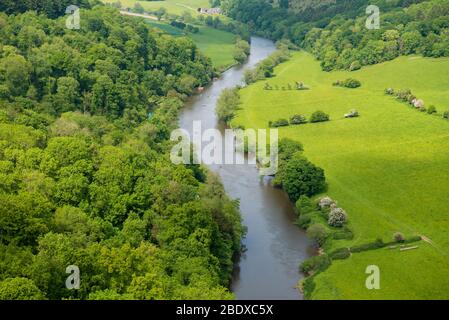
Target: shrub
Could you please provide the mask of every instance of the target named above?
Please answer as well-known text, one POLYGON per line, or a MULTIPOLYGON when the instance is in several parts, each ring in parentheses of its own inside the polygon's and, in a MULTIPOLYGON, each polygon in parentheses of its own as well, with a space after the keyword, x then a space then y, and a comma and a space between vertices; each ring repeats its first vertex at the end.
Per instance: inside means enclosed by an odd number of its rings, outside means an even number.
POLYGON ((311 115, 310 122, 314 123, 319 122, 329 121, 329 115, 325 113, 322 111, 316 111, 311 115))
POLYGON ((427 113, 430 114, 438 113, 437 112, 436 107, 433 105, 432 105, 427 109, 427 113))
POLYGON ((345 211, 341 208, 332 208, 329 214, 328 224, 331 226, 336 227, 342 227, 347 221, 347 215, 345 211))
POLYGON ((351 71, 359 70, 361 67, 361 65, 359 61, 357 60, 355 61, 353 61, 350 66, 349 69, 351 71))
POLYGON ((332 84, 335 86, 337 86, 349 88, 356 88, 361 86, 361 82, 358 80, 351 78, 349 78, 343 81, 339 80, 338 80, 332 84))
POLYGON ((224 89, 218 99, 216 107, 216 113, 218 117, 221 121, 228 122, 234 117, 234 114, 238 107, 240 103, 240 96, 238 88, 234 88, 230 89, 224 89))
POLYGON ((316 166, 300 155, 296 156, 295 155, 285 163, 280 165, 274 182, 279 186, 282 187, 292 201, 297 201, 301 195, 312 196, 321 192, 325 189, 326 185, 324 171, 320 168, 316 166))
POLYGON ((307 214, 301 214, 297 220, 296 223, 300 228, 305 230, 308 229, 312 221, 311 216, 307 214))
POLYGON ((344 240, 342 239, 348 240, 352 240, 354 236, 351 230, 346 226, 343 227, 343 228, 337 231, 334 231, 332 234, 332 238, 335 240, 344 240))
POLYGON ((307 120, 305 116, 303 115, 293 115, 290 119, 290 124, 292 125, 296 125, 303 124, 307 123, 307 120))
POLYGON ((381 240, 383 239, 377 239, 374 242, 360 245, 359 246, 351 247, 350 250, 353 253, 371 250, 373 250, 385 247, 385 243, 381 240))
POLYGON ((286 119, 278 119, 278 120, 271 122, 270 120, 269 125, 271 127, 277 127, 288 126, 289 124, 288 120, 286 119))
POLYGON ((310 299, 315 288, 316 287, 313 277, 307 277, 303 282, 303 290, 304 298, 306 299, 310 299))
POLYGON ((279 155, 279 159, 284 161, 292 158, 294 154, 303 151, 303 147, 301 143, 297 141, 289 139, 290 138, 282 138, 279 142, 278 151, 279 155))
POLYGON ((305 195, 301 195, 297 201, 296 203, 296 207, 300 216, 301 215, 312 212, 313 210, 313 206, 312 202, 309 197, 308 197, 305 195))
POLYGON ((311 239, 315 241, 320 246, 324 245, 328 237, 328 232, 326 228, 321 224, 317 223, 312 225, 307 229, 307 236, 311 239))
POLYGON ((444 112, 443 111, 443 116, 441 116, 445 119, 449 119, 449 110, 444 112))
POLYGON ((331 262, 330 257, 326 254, 322 254, 324 255, 315 256, 302 262, 300 265, 300 271, 307 275, 309 275, 317 272, 321 272, 325 270, 330 266, 331 262))
POLYGON ((269 83, 265 83, 264 86, 264 90, 272 90, 272 88, 269 83))
POLYGON ((321 209, 326 208, 324 207, 329 207, 334 204, 335 204, 335 201, 330 198, 331 197, 326 196, 321 198, 320 198, 318 203, 318 207, 321 209))
POLYGON ((385 91, 386 94, 390 95, 394 95, 395 93, 394 89, 392 88, 386 88, 385 91))
POLYGON ((348 248, 342 248, 334 250, 330 255, 331 259, 336 260, 342 259, 346 259, 350 257, 350 252, 348 248))
POLYGON ((405 238, 403 234, 399 232, 396 232, 393 236, 394 241, 398 243, 403 243, 405 240, 405 238))
POLYGON ((358 80, 350 78, 349 78, 345 80, 343 86, 349 88, 356 88, 361 86, 361 82, 358 80))

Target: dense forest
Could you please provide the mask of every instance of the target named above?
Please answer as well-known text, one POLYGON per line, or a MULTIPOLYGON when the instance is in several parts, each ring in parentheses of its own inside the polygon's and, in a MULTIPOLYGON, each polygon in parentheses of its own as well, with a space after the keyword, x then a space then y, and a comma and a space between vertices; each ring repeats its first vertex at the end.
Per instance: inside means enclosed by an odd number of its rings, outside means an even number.
POLYGON ((169 154, 172 144, 168 139, 184 100, 198 86, 207 84, 214 75, 210 60, 199 53, 192 41, 186 38, 174 38, 156 33, 141 20, 121 16, 115 9, 98 6, 81 10, 81 30, 70 30, 65 27, 65 17, 60 16, 67 1, 43 1, 38 8, 35 1, 2 1, 0 21, 0 299, 227 299, 233 297, 228 288, 234 254, 239 251, 243 230, 240 219, 238 202, 228 199, 218 178, 201 167, 171 164, 169 154), (81 275, 80 290, 68 290, 65 286, 68 265, 78 265, 81 275))
POLYGON ((367 1, 363 0, 324 1, 317 5, 318 1, 293 0, 289 1, 249 0, 224 0, 220 3, 229 16, 239 21, 249 24, 253 32, 276 40, 284 38, 289 39, 296 44, 314 53, 320 61, 324 70, 341 69, 357 70, 364 65, 368 65, 390 60, 401 55, 416 54, 432 57, 449 56, 449 0, 396 0, 392 1, 382 0, 367 1), (380 29, 365 28, 366 21, 369 16, 366 12, 367 5, 375 5, 379 7, 380 13, 380 29))

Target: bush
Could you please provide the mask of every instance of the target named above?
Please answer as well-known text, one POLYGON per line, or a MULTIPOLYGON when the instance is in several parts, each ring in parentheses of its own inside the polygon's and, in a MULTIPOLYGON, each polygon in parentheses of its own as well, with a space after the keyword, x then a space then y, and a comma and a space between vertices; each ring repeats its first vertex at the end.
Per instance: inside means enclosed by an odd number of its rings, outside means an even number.
POLYGON ((277 120, 272 122, 271 120, 269 123, 269 127, 279 127, 288 126, 289 124, 288 120, 286 119, 279 119, 277 120))
POLYGON ((341 260, 349 258, 351 253, 350 252, 348 248, 339 248, 341 249, 337 249, 331 253, 330 254, 331 259, 334 260, 341 260))
POLYGON ((233 118, 236 111, 240 103, 240 96, 238 88, 233 88, 231 89, 224 89, 218 99, 216 107, 216 112, 217 116, 221 121, 228 122, 233 118))
POLYGON ((359 61, 357 60, 355 61, 353 61, 350 66, 349 69, 351 71, 359 70, 361 67, 361 65, 359 61))
POLYGON ((310 122, 313 123, 320 122, 329 121, 329 115, 325 113, 322 111, 316 111, 311 115, 310 122))
POLYGON ((296 125, 303 124, 307 123, 307 120, 305 116, 303 115, 293 115, 290 119, 290 124, 292 125, 296 125))
POLYGON ((385 247, 385 243, 381 240, 383 239, 377 239, 377 240, 371 243, 364 244, 350 248, 350 251, 353 253, 371 250, 373 250, 385 247))
POLYGON ((449 110, 444 112, 443 111, 443 116, 441 116, 445 119, 449 119, 449 110))
POLYGON ((300 271, 307 275, 309 275, 317 272, 321 272, 325 270, 330 266, 331 262, 331 261, 328 255, 324 254, 323 255, 315 256, 302 262, 300 265, 300 271))
POLYGON ((336 227, 342 227, 347 221, 347 215, 345 211, 341 208, 332 208, 329 214, 328 224, 331 226, 336 227))
POLYGON ((436 107, 432 105, 427 109, 427 113, 429 114, 432 114, 437 113, 436 107))
POLYGON ((307 214, 304 214, 300 215, 296 222, 296 223, 300 228, 305 230, 308 229, 312 221, 311 216, 307 214))
POLYGON ((320 246, 324 245, 328 237, 328 232, 326 228, 321 224, 320 223, 316 223, 311 226, 307 229, 307 236, 311 239, 313 240, 320 246))
POLYGON ((349 78, 344 81, 343 86, 349 88, 356 88, 361 86, 361 82, 355 79, 349 78))
POLYGON ((392 88, 386 88, 385 91, 386 94, 390 95, 394 95, 395 93, 394 89, 392 88))
POLYGON ((312 210, 313 212, 313 206, 312 202, 309 197, 308 197, 305 195, 301 195, 297 201, 296 203, 296 207, 298 211, 299 215, 303 215, 311 212, 312 210))
POLYGON ((341 230, 335 231, 332 234, 332 238, 335 240, 344 240, 342 239, 348 240, 352 240, 354 236, 351 230, 346 226, 344 226, 341 230))
POLYGON ((303 290, 304 298, 306 299, 310 299, 315 288, 316 287, 313 277, 307 277, 303 282, 303 290))
POLYGON ((394 241, 398 243, 403 243, 405 240, 405 238, 403 234, 399 232, 396 232, 393 236, 394 241))
POLYGON ((320 168, 316 166, 300 155, 294 155, 291 159, 280 164, 274 183, 278 186, 282 187, 292 201, 297 201, 301 195, 312 196, 325 190, 326 185, 324 171, 320 168))
POLYGON ((332 84, 335 86, 337 86, 349 88, 356 88, 361 86, 361 82, 357 80, 352 78, 349 78, 343 81, 339 80, 338 80, 332 84))

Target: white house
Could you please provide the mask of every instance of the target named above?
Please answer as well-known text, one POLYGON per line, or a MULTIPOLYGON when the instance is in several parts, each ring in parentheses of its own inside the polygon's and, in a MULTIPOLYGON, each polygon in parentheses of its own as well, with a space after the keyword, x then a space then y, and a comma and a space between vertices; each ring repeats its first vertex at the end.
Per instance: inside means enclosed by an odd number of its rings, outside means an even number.
POLYGON ((222 13, 221 8, 198 8, 198 12, 202 13, 200 14, 204 14, 213 15, 220 14, 222 13))

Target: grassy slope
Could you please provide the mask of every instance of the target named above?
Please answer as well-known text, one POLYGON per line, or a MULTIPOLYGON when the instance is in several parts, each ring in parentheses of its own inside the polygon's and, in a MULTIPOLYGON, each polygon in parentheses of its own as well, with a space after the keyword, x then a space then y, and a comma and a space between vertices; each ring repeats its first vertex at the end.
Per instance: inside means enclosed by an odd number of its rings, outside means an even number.
MULTIPOLYGON (((199 34, 188 34, 195 42, 199 49, 207 56, 211 58, 215 66, 220 69, 226 68, 235 63, 233 56, 235 45, 235 35, 231 33, 201 25, 199 34)), ((195 16, 197 7, 210 7, 208 0, 167 0, 165 1, 137 1, 147 10, 155 10, 161 7, 165 7, 169 13, 181 15, 185 11, 191 12, 195 16), (195 8, 194 10, 188 8, 195 8)), ((173 27, 163 22, 154 21, 147 19, 148 23, 174 36, 182 36, 183 32, 179 29, 173 27)), ((121 0, 122 7, 133 7, 136 0, 121 0)), ((104 3, 117 2, 114 0, 103 0, 104 3)))
MULTIPOLYGON (((233 56, 233 52, 235 47, 235 35, 231 33, 212 28, 206 26, 198 25, 200 30, 197 34, 189 33, 188 37, 192 38, 200 50, 207 56, 211 58, 214 65, 219 68, 225 68, 235 63, 233 56)), ((183 32, 179 29, 162 22, 147 20, 147 23, 164 31, 174 36, 184 36, 183 32)))
MULTIPOLYGON (((135 3, 139 2, 145 10, 152 11, 156 10, 162 7, 166 8, 168 13, 180 15, 184 12, 187 11, 194 15, 198 15, 197 9, 200 7, 205 7, 210 8, 209 0, 176 0, 154 1, 147 1, 125 0, 119 0, 123 7, 133 8, 135 3)), ((112 3, 116 2, 116 0, 101 0, 105 3, 112 3)))
POLYGON ((243 110, 239 112, 233 124, 242 124, 246 127, 262 128, 267 126, 268 121, 301 113, 309 115, 318 108, 330 114, 333 121, 319 124, 310 124, 280 129, 280 135, 291 137, 304 143, 307 156, 315 163, 325 169, 329 185, 328 195, 338 200, 339 204, 349 212, 350 225, 355 232, 355 240, 334 242, 335 247, 370 241, 378 237, 390 240, 394 232, 400 231, 408 235, 418 234, 427 236, 434 241, 434 248, 422 243, 416 252, 370 252, 354 255, 350 260, 335 262, 330 269, 316 278, 317 286, 314 298, 380 298, 449 297, 449 281, 443 277, 449 274, 449 209, 447 202, 449 195, 449 122, 438 117, 421 113, 382 93, 386 87, 401 88, 410 88, 414 94, 425 101, 427 106, 434 104, 440 112, 449 109, 449 59, 428 59, 420 57, 402 57, 393 61, 365 68, 355 72, 323 72, 312 56, 306 53, 295 53, 292 60, 276 68, 276 77, 267 81, 273 85, 285 86, 296 81, 302 81, 312 88, 307 91, 266 91, 262 89, 264 82, 256 83, 242 91, 243 110), (364 288, 365 270, 367 264, 377 264, 383 268, 384 289, 373 293, 364 288), (349 89, 332 86, 333 81, 350 77, 362 81, 362 88, 349 89), (356 107, 362 116, 356 119, 343 119, 343 114, 356 107))

